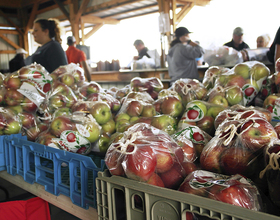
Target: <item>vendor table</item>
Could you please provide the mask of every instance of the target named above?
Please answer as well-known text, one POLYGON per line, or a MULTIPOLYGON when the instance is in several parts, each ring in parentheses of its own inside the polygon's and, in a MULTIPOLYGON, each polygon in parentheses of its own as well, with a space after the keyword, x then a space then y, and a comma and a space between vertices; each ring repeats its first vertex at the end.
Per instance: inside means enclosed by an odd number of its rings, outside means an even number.
POLYGON ((97 210, 91 207, 88 208, 90 209, 84 209, 78 206, 74 205, 69 197, 62 195, 56 196, 52 194, 45 191, 44 186, 40 185, 36 183, 32 184, 25 182, 23 178, 19 175, 15 175, 15 176, 8 174, 7 171, 1 171, 0 173, 0 177, 21 188, 31 193, 36 196, 41 198, 59 208, 81 219, 86 220, 97 220, 98 218, 97 210))
MULTIPOLYGON (((168 68, 157 68, 155 69, 138 69, 134 70, 126 69, 121 69, 118 71, 102 71, 92 72, 91 75, 91 80, 98 82, 101 86, 105 85, 109 88, 113 86, 119 87, 123 87, 128 84, 129 84, 132 78, 137 77, 145 78, 156 77, 160 79, 161 79, 165 89, 169 88, 170 84, 170 78, 168 74, 168 68)), ((208 68, 208 66, 198 66, 199 80, 202 81, 205 72, 208 68)))

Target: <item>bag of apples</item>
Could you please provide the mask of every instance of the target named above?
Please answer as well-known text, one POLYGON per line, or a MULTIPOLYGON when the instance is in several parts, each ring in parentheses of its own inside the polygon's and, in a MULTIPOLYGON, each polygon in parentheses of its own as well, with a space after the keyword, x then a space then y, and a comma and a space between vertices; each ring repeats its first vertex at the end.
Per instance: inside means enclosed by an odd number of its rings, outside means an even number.
POLYGON ((91 152, 91 150, 95 142, 99 139, 101 132, 101 127, 96 121, 90 114, 87 115, 81 112, 76 112, 69 116, 62 115, 57 117, 53 119, 49 125, 48 129, 38 135, 35 142, 52 147, 71 152, 85 155, 91 152))
POLYGON ((226 120, 220 124, 216 130, 215 136, 204 147, 200 156, 200 164, 202 168, 209 171, 228 175, 241 174, 253 180, 257 186, 261 188, 265 192, 267 189, 266 181, 261 180, 259 177, 259 172, 264 169, 263 156, 263 150, 270 142, 273 138, 277 138, 277 134, 273 126, 265 118, 255 116, 257 117, 250 117, 243 120, 226 120))
POLYGON ((114 175, 124 176, 128 178, 154 185, 174 189, 178 189, 178 188, 186 176, 186 172, 184 168, 184 163, 189 162, 186 155, 178 144, 166 133, 152 126, 145 123, 137 123, 124 132, 122 136, 112 143, 108 149, 105 156, 105 162, 111 174, 114 175))
POLYGON ((140 92, 146 91, 146 92, 150 94, 153 99, 156 100, 158 96, 158 93, 163 89, 163 85, 159 78, 155 77, 145 78, 138 77, 134 77, 131 81, 130 83, 131 91, 140 92))
POLYGON ((248 179, 238 174, 230 176, 223 175, 203 170, 196 170, 187 176, 184 181, 180 186, 178 190, 182 192, 188 193, 208 198, 226 203, 237 206, 256 211, 263 211, 262 202, 260 194, 256 186, 248 179))
POLYGON ((243 121, 246 119, 254 117, 259 117, 265 119, 269 122, 271 122, 272 118, 270 111, 264 108, 256 106, 251 106, 247 107, 240 105, 234 105, 220 112, 216 117, 214 122, 214 126, 217 131, 218 126, 225 121, 235 121, 235 120, 241 123, 243 121))
POLYGON ((247 62, 239 63, 234 66, 231 70, 223 74, 219 75, 215 86, 219 85, 225 88, 231 86, 235 85, 239 86, 242 90, 243 94, 243 98, 242 105, 247 106, 251 104, 254 99, 261 89, 262 87, 263 81, 267 79, 267 78, 270 74, 270 71, 268 67, 264 64, 258 61, 249 61, 247 62))
POLYGON ((270 198, 274 204, 280 207, 280 171, 279 167, 280 157, 280 140, 277 138, 273 139, 272 139, 268 146, 265 149, 265 164, 266 166, 264 170, 260 172, 260 178, 265 178, 267 181, 268 185, 268 189, 270 198))
POLYGON ((41 104, 45 102, 46 97, 51 89, 52 79, 48 72, 39 64, 35 63, 21 68, 21 69, 16 72, 7 75, 4 80, 3 84, 5 88, 5 93, 3 99, 5 105, 9 106, 13 106, 13 108, 17 108, 17 111, 20 112, 23 110, 29 112, 36 112, 40 107, 41 109, 41 104))
POLYGON ((48 121, 53 113, 58 109, 63 108, 70 108, 77 102, 77 98, 73 91, 70 87, 59 81, 55 81, 52 85, 49 93, 47 96, 41 111, 41 114, 43 114, 42 120, 48 121))
POLYGON ((79 88, 78 87, 82 86, 85 81, 85 77, 83 68, 82 68, 77 64, 72 63, 62 66, 59 67, 50 74, 54 81, 59 81, 71 88, 71 89, 75 91, 79 88))
POLYGON ((187 79, 180 79, 176 80, 170 88, 172 90, 176 91, 179 95, 181 97, 181 101, 184 107, 185 106, 189 103, 187 102, 189 102, 193 100, 201 100, 207 95, 208 89, 206 89, 202 83, 195 79, 191 79, 185 78, 187 79))
POLYGON ((209 90, 209 91, 207 95, 204 100, 206 100, 210 103, 217 104, 222 106, 226 108, 226 107, 244 103, 243 102, 243 93, 241 88, 237 85, 233 85, 225 87, 219 86, 219 85, 209 90))
POLYGON ((157 114, 155 107, 152 102, 151 98, 149 94, 145 92, 131 92, 123 99, 121 107, 119 111, 116 115, 114 119, 116 123, 116 130, 119 131, 123 132, 130 124, 140 119, 141 118, 151 118, 157 114))
POLYGON ((216 104, 215 104, 200 100, 195 100, 188 103, 182 116, 178 124, 178 129, 183 129, 185 125, 185 124, 190 125, 194 125, 198 127, 207 133, 211 136, 213 136, 215 132, 214 122, 216 117, 219 113, 225 109, 226 108, 220 105, 216 104))
POLYGON ((207 89, 209 90, 213 88, 215 84, 215 82, 218 76, 224 73, 225 73, 231 69, 223 67, 217 66, 210 66, 205 72, 202 82, 203 86, 207 89))

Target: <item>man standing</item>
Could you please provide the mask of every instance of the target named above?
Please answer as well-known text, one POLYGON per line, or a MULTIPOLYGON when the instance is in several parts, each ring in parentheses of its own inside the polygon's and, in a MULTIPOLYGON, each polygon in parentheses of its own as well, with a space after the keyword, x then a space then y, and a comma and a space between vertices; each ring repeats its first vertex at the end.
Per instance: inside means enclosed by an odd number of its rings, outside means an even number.
POLYGON ((74 36, 69 36, 67 39, 68 50, 67 48, 66 53, 67 58, 69 65, 70 63, 79 64, 84 70, 85 76, 88 82, 92 81, 91 80, 90 71, 88 65, 86 61, 86 57, 85 53, 77 48, 76 47, 76 40, 74 36))
POLYGON ((224 46, 232 47, 233 48, 238 51, 240 51, 244 49, 249 48, 249 47, 243 40, 243 29, 240 27, 236 27, 233 32, 233 36, 231 41, 224 44, 224 46))
POLYGON ((25 55, 26 54, 28 53, 22 48, 18 48, 17 50, 16 48, 16 56, 12 59, 9 61, 9 70, 11 73, 16 71, 20 69, 21 67, 25 66, 25 61, 24 63, 25 55))
POLYGON ((143 56, 148 56, 146 57, 150 58, 150 55, 146 52, 148 52, 148 48, 146 47, 145 46, 142 40, 138 39, 139 40, 135 40, 134 45, 136 49, 138 52, 138 56, 134 56, 134 60, 138 60, 143 58, 143 56))

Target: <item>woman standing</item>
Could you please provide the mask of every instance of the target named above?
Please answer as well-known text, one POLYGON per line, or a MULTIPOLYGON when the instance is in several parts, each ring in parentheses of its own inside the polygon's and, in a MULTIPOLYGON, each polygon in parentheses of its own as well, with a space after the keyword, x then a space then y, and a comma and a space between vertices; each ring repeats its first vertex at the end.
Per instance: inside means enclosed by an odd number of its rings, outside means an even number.
POLYGON ((49 73, 53 72, 55 69, 62 65, 66 65, 68 64, 65 52, 61 46, 62 41, 60 36, 61 32, 58 21, 54 19, 39 19, 35 21, 33 27, 33 31, 32 33, 36 42, 41 45, 36 49, 35 53, 25 59, 25 65, 29 65, 35 62, 42 65, 49 73))
POLYGON ((171 42, 169 51, 167 57, 168 65, 168 69, 169 75, 171 79, 170 81, 171 85, 178 79, 183 78, 198 79, 199 77, 197 67, 197 63, 196 58, 200 58, 204 53, 203 48, 196 43, 190 40, 189 35, 190 33, 187 28, 180 27, 175 30, 175 34, 176 38, 171 42))

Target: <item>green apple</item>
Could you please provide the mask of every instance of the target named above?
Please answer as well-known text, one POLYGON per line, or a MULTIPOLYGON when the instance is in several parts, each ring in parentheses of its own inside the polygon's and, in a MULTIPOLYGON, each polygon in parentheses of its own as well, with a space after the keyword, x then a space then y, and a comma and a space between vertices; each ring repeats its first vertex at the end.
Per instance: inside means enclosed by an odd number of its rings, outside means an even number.
POLYGON ((232 87, 231 87, 226 90, 226 98, 228 102, 228 103, 230 106, 235 105, 241 103, 242 99, 243 101, 243 96, 242 89, 240 87, 236 86, 232 87))
POLYGON ((17 134, 19 133, 21 129, 21 125, 19 121, 12 119, 7 121, 7 125, 5 129, 4 130, 4 134, 8 135, 13 134, 17 134))
POLYGON ((253 65, 250 72, 251 74, 251 78, 257 81, 264 78, 264 79, 269 76, 270 72, 269 68, 264 65, 265 64, 259 63, 257 63, 253 65))
POLYGON ((138 120, 140 117, 136 116, 134 116, 130 118, 129 122, 132 123, 138 120))
MULTIPOLYGON (((81 134, 87 138, 89 142, 93 143, 98 140, 101 134, 101 128, 99 124, 95 121, 88 120, 83 126, 84 126, 84 127, 87 131, 86 135, 81 134)), ((80 134, 81 133, 80 131, 82 130, 79 130, 80 134)))
POLYGON ((152 126, 164 131, 170 135, 174 134, 177 128, 177 122, 175 118, 169 115, 157 115, 152 118, 151 124, 152 126))
POLYGON ((105 156, 106 153, 108 148, 110 145, 110 137, 106 134, 102 133, 104 134, 101 134, 96 144, 96 149, 95 147, 91 150, 93 151, 104 156, 105 156))
POLYGON ((8 106, 8 108, 13 110, 16 114, 22 113, 23 111, 22 106, 21 105, 17 105, 15 106, 8 106))
POLYGON ((103 132, 104 133, 108 134, 110 135, 114 133, 116 129, 116 124, 114 120, 112 119, 109 120, 109 121, 102 125, 101 124, 103 132))
POLYGON ((239 75, 243 77, 244 79, 248 79, 250 76, 250 67, 245 63, 238 63, 240 64, 236 64, 234 67, 234 73, 239 75))
POLYGON ((227 106, 228 108, 228 102, 226 98, 224 96, 220 95, 217 95, 215 96, 208 101, 208 102, 220 105, 226 108, 227 106))
POLYGON ((105 102, 101 101, 102 102, 96 102, 92 107, 90 110, 91 115, 93 116, 100 125, 104 124, 109 121, 112 117, 112 113, 109 105, 105 102))
POLYGON ((218 114, 225 109, 223 106, 217 105, 213 105, 210 107, 209 108, 206 115, 209 116, 210 116, 215 119, 218 114))
POLYGON ((152 117, 156 115, 156 111, 154 105, 152 104, 145 104, 143 108, 143 110, 141 116, 146 117, 152 117))
POLYGON ((126 113, 122 112, 122 113, 117 114, 115 118, 116 123, 118 121, 125 120, 129 121, 131 117, 126 113))

